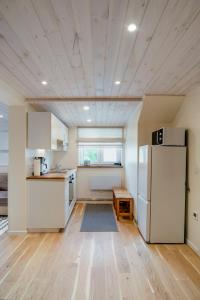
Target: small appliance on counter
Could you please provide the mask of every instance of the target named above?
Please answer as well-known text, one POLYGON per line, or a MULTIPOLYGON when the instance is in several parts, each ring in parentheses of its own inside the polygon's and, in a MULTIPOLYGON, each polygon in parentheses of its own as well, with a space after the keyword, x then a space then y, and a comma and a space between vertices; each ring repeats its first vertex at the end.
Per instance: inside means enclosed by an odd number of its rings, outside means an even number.
POLYGON ((44 161, 46 161, 45 157, 35 157, 34 160, 34 165, 33 163, 34 169, 33 174, 34 176, 38 176, 43 175, 47 173, 47 163, 44 161))
POLYGON ((152 145, 172 146, 185 146, 185 128, 174 128, 167 127, 163 128, 160 128, 160 129, 153 132, 152 133, 152 145))
POLYGON ((90 166, 90 160, 84 160, 84 166, 90 166))

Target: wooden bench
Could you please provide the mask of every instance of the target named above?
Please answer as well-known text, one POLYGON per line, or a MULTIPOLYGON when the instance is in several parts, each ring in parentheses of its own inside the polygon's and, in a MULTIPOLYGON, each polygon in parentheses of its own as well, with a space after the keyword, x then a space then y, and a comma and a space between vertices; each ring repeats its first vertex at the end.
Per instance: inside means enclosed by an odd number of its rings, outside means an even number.
POLYGON ((121 216, 123 217, 126 216, 130 218, 132 221, 133 217, 133 200, 132 196, 126 189, 122 188, 114 188, 113 191, 113 203, 116 213, 118 221, 121 216), (127 204, 126 211, 124 211, 123 206, 125 204, 127 204), (128 210, 127 208, 128 206, 128 210))
POLYGON ((125 188, 113 188, 112 192, 113 190, 113 205, 116 211, 116 199, 115 195, 119 193, 121 194, 122 193, 127 193, 127 189, 125 188))

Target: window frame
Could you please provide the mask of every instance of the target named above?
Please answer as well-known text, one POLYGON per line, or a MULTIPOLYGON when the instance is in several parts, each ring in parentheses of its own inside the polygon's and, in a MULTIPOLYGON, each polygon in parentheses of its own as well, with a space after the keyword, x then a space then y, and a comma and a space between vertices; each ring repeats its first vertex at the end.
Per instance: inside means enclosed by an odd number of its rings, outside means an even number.
POLYGON ((89 147, 95 147, 99 148, 97 151, 97 161, 93 163, 90 163, 89 166, 114 166, 116 163, 120 163, 120 165, 124 165, 124 127, 122 126, 111 126, 107 127, 101 126, 103 127, 78 127, 77 134, 78 152, 77 150, 78 158, 78 165, 81 166, 87 166, 89 165, 84 164, 84 153, 81 153, 81 146, 84 147, 84 146, 89 147), (103 149, 108 146, 109 147, 115 147, 119 149, 117 152, 117 160, 115 161, 105 162, 103 159, 104 154, 103 153, 103 149), (87 134, 88 129, 91 129, 91 132, 88 132, 88 137, 87 134), (97 129, 97 134, 95 137, 95 129, 97 129), (105 131, 105 135, 101 134, 105 131), (85 128, 86 132, 84 134, 84 130, 85 128), (113 136, 111 133, 113 130, 113 136), (115 128, 117 132, 115 132, 115 128))
POLYGON ((121 143, 109 143, 107 146, 106 143, 99 143, 98 145, 94 145, 94 143, 85 143, 83 144, 79 143, 78 146, 78 165, 81 166, 85 166, 84 161, 84 148, 88 148, 92 147, 97 148, 97 158, 96 162, 92 163, 92 162, 88 165, 95 166, 100 166, 105 165, 109 166, 110 165, 114 165, 118 163, 122 165, 123 165, 124 151, 124 145, 121 143), (103 159, 104 154, 103 151, 107 148, 114 148, 117 150, 116 157, 117 155, 117 160, 115 161, 104 161, 104 157, 103 159), (81 153, 81 149, 82 147, 82 151, 81 153))

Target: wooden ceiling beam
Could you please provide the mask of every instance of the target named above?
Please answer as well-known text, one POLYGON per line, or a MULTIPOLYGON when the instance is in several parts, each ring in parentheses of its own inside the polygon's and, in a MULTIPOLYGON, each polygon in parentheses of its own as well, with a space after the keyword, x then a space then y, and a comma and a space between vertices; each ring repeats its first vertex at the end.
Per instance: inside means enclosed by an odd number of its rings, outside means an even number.
POLYGON ((29 103, 38 103, 57 102, 99 102, 120 101, 125 101, 134 102, 141 101, 144 99, 140 96, 136 96, 130 97, 129 96, 119 97, 110 96, 104 97, 100 96, 90 97, 84 97, 78 96, 80 97, 42 97, 30 98, 26 98, 26 102, 29 103))

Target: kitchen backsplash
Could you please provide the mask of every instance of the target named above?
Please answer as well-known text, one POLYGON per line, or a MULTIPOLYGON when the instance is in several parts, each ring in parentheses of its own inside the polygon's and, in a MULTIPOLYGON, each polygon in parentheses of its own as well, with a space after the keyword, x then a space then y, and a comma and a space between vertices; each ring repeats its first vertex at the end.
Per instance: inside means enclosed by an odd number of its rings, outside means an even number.
MULTIPOLYGON (((36 150, 33 150, 27 149, 26 152, 27 171, 27 176, 28 176, 32 175, 33 169, 33 160, 36 154, 36 150)), ((45 155, 46 161, 48 168, 47 167, 48 172, 52 167, 53 161, 53 152, 51 151, 45 151, 45 155)))

